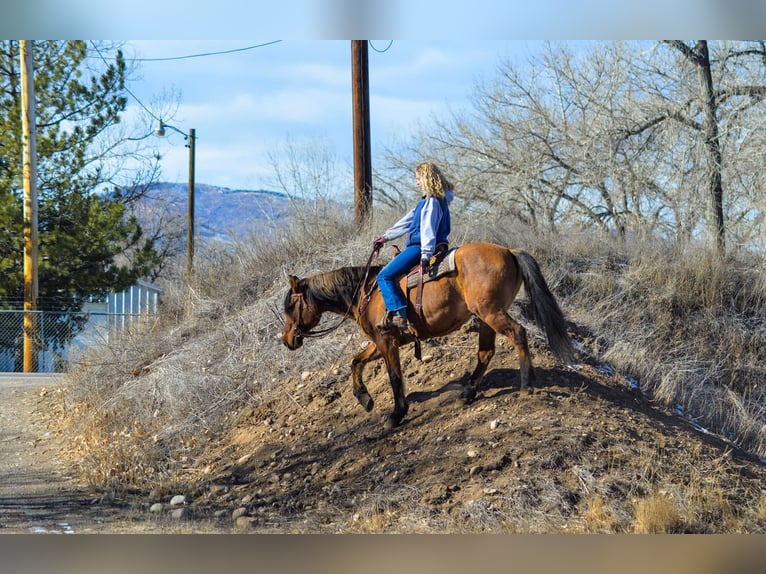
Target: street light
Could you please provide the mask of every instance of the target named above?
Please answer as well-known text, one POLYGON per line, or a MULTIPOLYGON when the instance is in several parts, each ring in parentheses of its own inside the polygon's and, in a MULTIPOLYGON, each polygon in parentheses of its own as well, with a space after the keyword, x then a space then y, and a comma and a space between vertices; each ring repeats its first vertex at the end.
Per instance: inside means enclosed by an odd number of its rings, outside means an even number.
POLYGON ((180 134, 189 142, 185 145, 189 148, 188 205, 187 244, 187 286, 189 293, 191 290, 191 285, 193 270, 194 240, 194 221, 195 217, 194 213, 195 195, 195 139, 196 141, 195 129, 189 129, 188 135, 172 125, 165 124, 161 119, 158 127, 155 131, 155 135, 159 137, 164 137, 166 133, 166 128, 171 129, 180 134))

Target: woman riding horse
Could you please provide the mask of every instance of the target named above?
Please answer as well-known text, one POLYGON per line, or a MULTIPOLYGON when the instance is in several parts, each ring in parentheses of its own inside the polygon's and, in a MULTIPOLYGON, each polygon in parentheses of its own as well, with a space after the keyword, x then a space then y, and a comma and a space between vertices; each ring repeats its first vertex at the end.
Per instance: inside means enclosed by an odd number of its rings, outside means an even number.
POLYGON ((424 192, 418 204, 373 243, 375 250, 379 249, 387 242, 407 234, 406 247, 379 272, 377 282, 386 307, 386 312, 376 327, 382 329, 397 329, 405 332, 409 327, 407 316, 407 302, 401 289, 398 284, 400 279, 420 261, 422 270, 426 271, 438 244, 446 247, 451 224, 449 206, 454 196, 453 186, 436 165, 430 162, 423 162, 416 167, 415 176, 418 187, 424 192))
MULTIPOLYGON (((546 335, 550 349, 563 363, 571 362, 575 355, 563 313, 549 289, 535 259, 525 251, 488 243, 470 243, 458 247, 454 254, 455 271, 423 285, 421 312, 413 315, 412 333, 419 339, 444 336, 454 331, 474 316, 479 323, 477 364, 460 396, 468 404, 475 399, 478 387, 495 352, 496 333, 501 333, 510 339, 518 354, 521 391, 528 391, 535 378, 531 362, 525 329, 507 313, 523 284, 530 302, 534 321, 546 335)), ((363 368, 368 362, 382 357, 385 362, 394 398, 394 409, 387 419, 386 428, 396 427, 408 412, 398 347, 413 339, 413 334, 377 329, 376 324, 385 310, 385 303, 380 291, 371 288, 379 268, 359 267, 346 267, 301 279, 292 275, 284 303, 285 319, 282 340, 289 349, 298 349, 306 336, 318 336, 324 332, 311 332, 326 311, 354 319, 372 343, 353 358, 351 363, 353 394, 368 413, 373 407, 373 402, 362 379, 363 368)))

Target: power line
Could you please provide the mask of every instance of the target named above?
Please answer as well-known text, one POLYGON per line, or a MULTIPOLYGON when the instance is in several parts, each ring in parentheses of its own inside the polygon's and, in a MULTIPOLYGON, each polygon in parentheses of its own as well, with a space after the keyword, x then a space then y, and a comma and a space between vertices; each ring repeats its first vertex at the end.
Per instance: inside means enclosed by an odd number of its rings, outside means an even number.
POLYGON ((371 48, 376 52, 380 53, 384 53, 390 49, 393 43, 393 40, 390 40, 386 48, 382 49, 382 50, 375 48, 371 40, 368 40, 368 43, 371 48))
POLYGON ((172 61, 219 55, 228 54, 250 50, 267 46, 282 42, 282 40, 275 40, 269 42, 245 47, 221 51, 209 52, 170 57, 152 58, 134 58, 133 61, 140 62, 149 62, 172 61))
MULTIPOLYGON (((161 122, 162 120, 149 110, 149 108, 143 104, 139 98, 124 84, 123 88, 150 116, 156 120, 161 122)), ((98 47, 95 42, 91 41, 92 46, 98 54, 102 61, 108 66, 110 65, 103 55, 98 47)))

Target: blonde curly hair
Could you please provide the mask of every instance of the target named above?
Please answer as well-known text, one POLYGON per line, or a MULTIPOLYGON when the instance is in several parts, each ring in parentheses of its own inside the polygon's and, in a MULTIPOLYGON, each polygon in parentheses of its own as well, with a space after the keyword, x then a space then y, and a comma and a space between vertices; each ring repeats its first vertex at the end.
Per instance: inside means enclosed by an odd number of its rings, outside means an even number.
POLYGON ((422 162, 416 168, 415 173, 421 182, 422 189, 426 196, 433 196, 439 199, 445 198, 447 191, 454 190, 452 183, 448 180, 437 166, 431 162, 422 162))

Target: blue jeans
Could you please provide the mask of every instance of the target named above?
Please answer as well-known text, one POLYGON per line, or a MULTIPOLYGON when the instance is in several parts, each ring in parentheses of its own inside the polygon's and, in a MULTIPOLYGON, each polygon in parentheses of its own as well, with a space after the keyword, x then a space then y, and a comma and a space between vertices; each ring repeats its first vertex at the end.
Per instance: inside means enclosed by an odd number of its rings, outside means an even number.
POLYGON ((406 309, 407 302, 403 293, 398 284, 401 278, 420 261, 421 247, 418 243, 407 247, 392 259, 379 273, 377 277, 377 282, 387 310, 393 312, 406 309))

